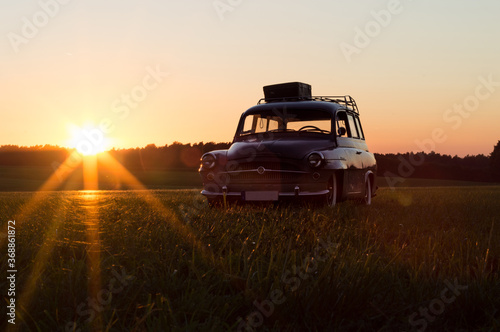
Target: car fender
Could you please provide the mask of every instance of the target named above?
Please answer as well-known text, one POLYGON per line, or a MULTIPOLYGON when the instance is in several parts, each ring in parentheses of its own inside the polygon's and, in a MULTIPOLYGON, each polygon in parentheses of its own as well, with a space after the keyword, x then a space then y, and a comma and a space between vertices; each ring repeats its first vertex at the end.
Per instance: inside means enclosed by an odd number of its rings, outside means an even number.
POLYGON ((327 159, 324 169, 331 170, 346 170, 348 167, 345 159, 327 159))
POLYGON ((372 195, 374 195, 376 191, 375 181, 376 179, 376 174, 370 170, 367 170, 366 174, 365 172, 365 183, 371 176, 373 180, 371 186, 372 195))
POLYGON ((374 178, 374 173, 370 170, 368 170, 365 174, 365 181, 366 183, 366 179, 367 181, 372 174, 374 178))
POLYGON ((345 149, 341 148, 333 148, 335 149, 324 151, 322 151, 323 156, 324 154, 325 160, 325 164, 324 169, 333 170, 344 170, 348 168, 349 167, 347 162, 346 153, 345 149))

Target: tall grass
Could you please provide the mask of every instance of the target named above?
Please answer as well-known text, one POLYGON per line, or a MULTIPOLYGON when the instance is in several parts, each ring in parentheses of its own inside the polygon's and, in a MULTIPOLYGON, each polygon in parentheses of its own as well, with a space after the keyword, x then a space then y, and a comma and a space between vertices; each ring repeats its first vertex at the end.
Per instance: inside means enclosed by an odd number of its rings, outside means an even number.
MULTIPOLYGON (((369 208, 347 201, 334 208, 294 205, 277 206, 271 205, 232 206, 226 210, 205 208, 197 191, 135 191, 97 192, 90 202, 81 192, 46 193, 37 208, 30 213, 21 214, 33 193, 0 194, 3 230, 8 219, 17 218, 18 316, 16 327, 26 331, 63 330, 74 323, 80 330, 137 331, 207 331, 236 330, 243 321, 256 330, 409 331, 416 328, 409 321, 409 317, 438 298, 449 281, 468 287, 427 324, 428 331, 482 330, 487 331, 500 328, 499 245, 500 187, 466 187, 460 188, 402 188, 394 191, 382 189, 369 208), (97 250, 99 258, 100 287, 105 290, 118 272, 131 276, 121 291, 112 294, 112 299, 90 320, 90 314, 79 314, 78 306, 83 303, 86 310, 93 272, 89 263, 97 250), (150 205, 142 198, 148 193, 152 193, 173 216, 150 205), (19 304, 30 278, 36 281, 32 297, 19 304), (93 231, 98 234, 99 244, 89 242, 89 234, 93 231), (281 294, 279 303, 272 303, 273 295, 281 294), (89 203, 97 212, 89 217, 89 203), (89 231, 92 217, 97 224, 89 231), (45 264, 32 276, 35 267, 45 264), (255 304, 264 306, 261 312, 255 304)), ((4 254, 0 268, 7 270, 4 254)), ((5 279, 0 282, 2 290, 6 289, 5 279)), ((2 240, 2 250, 6 253, 6 243, 2 240)))

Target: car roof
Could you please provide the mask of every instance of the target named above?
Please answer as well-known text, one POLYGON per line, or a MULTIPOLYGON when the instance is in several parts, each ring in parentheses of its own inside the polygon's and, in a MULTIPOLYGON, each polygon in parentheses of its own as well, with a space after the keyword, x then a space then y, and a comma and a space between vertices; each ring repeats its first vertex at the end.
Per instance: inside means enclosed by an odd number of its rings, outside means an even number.
POLYGON ((295 101, 273 102, 269 102, 257 105, 250 108, 242 114, 244 115, 256 113, 263 111, 271 111, 274 109, 280 110, 285 108, 290 110, 301 109, 307 109, 322 110, 330 112, 333 116, 338 110, 345 110, 349 112, 356 112, 350 108, 335 102, 329 101, 307 100, 302 101, 295 101))

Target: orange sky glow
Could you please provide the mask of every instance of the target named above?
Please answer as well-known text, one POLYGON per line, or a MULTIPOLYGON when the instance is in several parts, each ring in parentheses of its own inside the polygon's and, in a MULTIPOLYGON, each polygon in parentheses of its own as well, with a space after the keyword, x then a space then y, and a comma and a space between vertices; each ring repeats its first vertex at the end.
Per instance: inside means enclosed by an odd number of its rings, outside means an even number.
POLYGON ((314 95, 351 95, 357 100, 368 145, 372 152, 383 153, 422 151, 458 155, 489 154, 500 137, 498 127, 500 120, 500 45, 497 40, 500 23, 497 19, 500 3, 495 1, 397 1, 283 1, 205 1, 201 2, 116 1, 22 1, 0 6, 0 50, 0 101, 1 105, 0 144, 74 146, 78 128, 96 137, 91 128, 103 128, 106 144, 100 148, 126 148, 155 144, 159 146, 175 142, 231 142, 240 114, 263 97, 262 86, 275 83, 301 81, 311 84, 314 95))

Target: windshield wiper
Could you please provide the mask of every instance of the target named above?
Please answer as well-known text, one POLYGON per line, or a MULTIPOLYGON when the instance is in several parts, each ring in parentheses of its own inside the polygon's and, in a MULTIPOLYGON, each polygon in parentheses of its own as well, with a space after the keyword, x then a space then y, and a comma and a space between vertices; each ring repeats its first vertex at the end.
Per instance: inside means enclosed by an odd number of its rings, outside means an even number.
POLYGON ((297 130, 293 129, 276 129, 267 131, 268 132, 294 132, 297 130))

